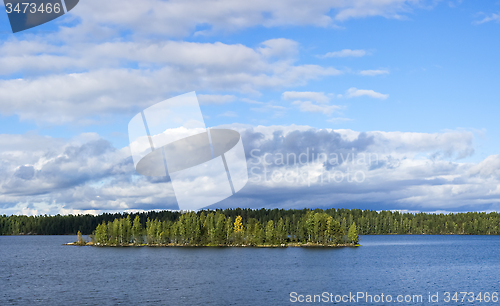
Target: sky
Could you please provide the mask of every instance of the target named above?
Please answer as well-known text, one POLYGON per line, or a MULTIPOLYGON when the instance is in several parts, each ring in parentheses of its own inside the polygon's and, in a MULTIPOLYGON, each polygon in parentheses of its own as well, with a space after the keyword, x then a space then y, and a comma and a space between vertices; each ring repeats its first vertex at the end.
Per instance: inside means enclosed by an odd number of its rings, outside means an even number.
POLYGON ((248 165, 249 181, 242 191, 208 208, 246 207, 251 208, 349 208, 435 212, 500 211, 500 128, 497 123, 500 110, 499 62, 500 46, 500 1, 342 0, 301 1, 178 0, 108 1, 82 0, 70 13, 43 25, 13 35, 6 13, 0 15, 0 214, 68 214, 178 209, 174 190, 168 177, 156 178, 141 176, 135 171, 129 147, 128 122, 140 111, 163 100, 195 90, 206 126, 231 128, 241 134, 248 165), (306 154, 305 162, 279 159, 288 155, 306 154), (319 153, 326 154, 327 160, 317 159, 319 153))

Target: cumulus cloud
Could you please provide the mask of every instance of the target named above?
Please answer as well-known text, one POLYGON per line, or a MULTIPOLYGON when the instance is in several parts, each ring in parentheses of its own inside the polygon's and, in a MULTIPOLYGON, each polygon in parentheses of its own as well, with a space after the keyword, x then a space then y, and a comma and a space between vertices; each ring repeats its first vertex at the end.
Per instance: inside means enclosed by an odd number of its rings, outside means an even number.
POLYGON ((380 75, 389 74, 389 71, 387 70, 364 70, 360 72, 360 75, 365 76, 375 76, 380 75))
POLYGON ((368 52, 364 50, 358 50, 344 49, 340 51, 329 52, 319 57, 322 58, 341 57, 362 57, 368 54, 368 52))
POLYGON ((305 92, 287 91, 282 94, 283 98, 286 100, 297 100, 297 99, 314 101, 320 103, 328 103, 329 101, 329 97, 327 96, 322 92, 305 92))
POLYGON ((479 163, 475 165, 470 168, 469 173, 472 176, 476 176, 487 179, 490 178, 500 178, 500 155, 492 155, 489 156, 479 163))
POLYGON ((475 24, 481 24, 489 22, 500 22, 500 14, 494 13, 490 14, 492 15, 486 16, 483 19, 476 21, 475 20, 475 24))
POLYGON ((373 98, 384 100, 388 98, 389 96, 388 94, 384 94, 371 90, 359 89, 352 87, 347 90, 346 95, 347 98, 352 98, 356 97, 367 96, 373 98))
POLYGON ((299 0, 253 1, 215 0, 204 1, 199 0, 179 1, 143 0, 139 6, 136 2, 126 3, 116 0, 105 1, 89 0, 79 4, 78 9, 71 12, 82 21, 76 30, 83 31, 98 27, 103 28, 108 31, 112 29, 124 30, 133 28, 139 34, 160 34, 174 36, 184 36, 194 32, 200 35, 205 35, 215 32, 227 32, 257 26, 271 27, 287 25, 311 25, 321 27, 327 27, 349 19, 373 16, 382 16, 388 18, 402 18, 403 14, 422 3, 427 2, 422 0, 350 1, 333 0, 304 2, 299 0), (196 28, 200 25, 208 25, 207 29, 200 30, 196 28))
POLYGON ((298 106, 301 112, 305 112, 322 113, 329 116, 335 111, 340 109, 343 107, 336 105, 328 105, 329 97, 322 92, 303 92, 287 91, 282 94, 283 99, 288 100, 296 100, 291 103, 298 106))
POLYGON ((237 98, 233 95, 215 95, 201 94, 197 94, 197 97, 200 104, 224 104, 234 102, 237 98))
POLYGON ((299 106, 300 111, 305 112, 315 112, 322 113, 326 115, 330 115, 335 111, 341 108, 340 106, 334 105, 315 104, 310 101, 294 101, 293 104, 299 106))
MULTIPOLYGON (((388 132, 374 131, 367 134, 374 136, 375 141, 373 145, 377 147, 376 151, 388 154, 407 154, 407 152, 419 153, 430 152, 429 158, 440 157, 452 157, 460 159, 470 156, 474 153, 473 143, 474 137, 474 133, 465 131, 457 132, 436 133, 394 132, 388 132), (397 144, 397 146, 392 145, 397 144)), ((355 134, 350 137, 354 137, 355 134)))
MULTIPOLYGON (((473 155, 474 134, 466 131, 452 131, 440 133, 373 132, 360 132, 349 130, 315 129, 305 126, 259 126, 231 125, 225 126, 239 131, 242 137, 249 168, 249 183, 240 193, 212 207, 270 207, 291 208, 340 206, 373 209, 370 205, 377 204, 376 209, 451 210, 471 209, 475 210, 494 209, 500 201, 500 157, 491 156, 478 163, 459 162, 461 158, 473 155)), ((0 180, 0 207, 4 212, 19 213, 38 213, 91 212, 160 209, 177 209, 175 194, 168 178, 149 178, 136 174, 128 147, 118 149, 95 134, 84 134, 72 139, 59 139, 31 134, 19 135, 0 135, 0 170, 3 174, 0 180)))
POLYGON ((0 150, 0 162, 3 175, 0 179, 0 209, 14 213, 30 213, 26 209, 32 210, 32 213, 61 213, 74 210, 85 212, 119 211, 129 209, 155 209, 159 207, 168 207, 175 208, 176 204, 172 189, 168 181, 155 182, 136 175, 128 147, 120 149, 115 148, 107 141, 94 134, 83 134, 72 139, 58 139, 32 134, 24 135, 0 135, 0 143, 5 144, 0 150))
MULTIPOLYGON (((299 47, 297 42, 283 38, 266 40, 256 46, 246 46, 242 44, 206 43, 179 41, 179 37, 242 29, 259 25, 269 27, 288 25, 310 25, 328 27, 343 20, 377 15, 389 18, 399 18, 398 14, 406 12, 420 1, 353 1, 349 2, 334 0, 304 3, 300 1, 255 1, 209 0, 174 1, 144 0, 140 5, 114 0, 104 2, 89 0, 82 3, 59 21, 58 31, 23 40, 26 36, 20 36, 0 44, 0 76, 0 115, 17 115, 22 120, 34 121, 39 124, 92 124, 110 116, 130 115, 145 107, 169 97, 186 91, 226 92, 258 95, 261 90, 279 90, 307 84, 309 81, 341 74, 340 70, 330 67, 298 63, 299 47), (205 30, 198 30, 201 25, 205 30)), ((234 100, 233 95, 216 95, 200 97, 202 103, 228 103, 234 100)), ((338 53, 356 55, 366 51, 345 49, 338 53)), ((327 97, 317 97, 309 101, 326 104, 327 97)), ((304 109, 312 109, 306 104, 304 109)))
MULTIPOLYGON (((484 197, 480 192, 489 192, 496 187, 494 181, 482 186, 478 181, 471 180, 467 171, 473 165, 450 160, 473 154, 472 134, 468 132, 451 132, 436 134, 391 132, 393 133, 371 132, 362 133, 349 130, 317 130, 304 127, 287 128, 281 127, 259 127, 244 132, 250 167, 255 167, 250 172, 256 185, 251 185, 243 192, 248 192, 246 201, 250 201, 259 194, 256 201, 273 207, 265 197, 270 197, 274 203, 279 202, 288 208, 310 207, 338 205, 368 208, 374 204, 385 209, 416 207, 421 210, 449 209, 483 209, 484 197), (357 175, 360 182, 351 179, 357 175), (433 190, 428 195, 425 190, 433 190), (350 173, 351 182, 347 177, 350 173)), ((243 193, 237 200, 245 202, 243 193)), ((495 201, 490 201, 490 208, 494 206, 495 201)))
MULTIPOLYGON (((266 41, 254 48, 238 44, 174 42, 143 44, 128 42, 106 43, 74 49, 62 57, 67 58, 68 68, 88 65, 89 71, 73 73, 51 73, 46 75, 0 80, 0 113, 7 115, 17 115, 23 120, 31 120, 56 124, 71 122, 88 123, 89 117, 97 118, 111 114, 131 114, 145 107, 178 93, 193 90, 228 91, 246 93, 256 93, 260 90, 282 88, 304 84, 313 79, 340 74, 335 68, 312 65, 295 65, 297 45, 294 41, 284 39, 275 39, 266 41), (134 69, 120 68, 118 64, 123 62, 131 64, 141 63, 146 66, 134 69)), ((232 95, 201 96, 201 103, 222 103, 234 100, 232 95)), ((24 51, 20 50, 16 56, 13 51, 8 51, 19 59, 16 69, 12 66, 8 69, 9 73, 15 70, 19 72, 29 65, 33 61, 24 59, 24 51)), ((44 45, 35 45, 42 50, 44 45)), ((15 48, 9 44, 8 50, 15 48)))

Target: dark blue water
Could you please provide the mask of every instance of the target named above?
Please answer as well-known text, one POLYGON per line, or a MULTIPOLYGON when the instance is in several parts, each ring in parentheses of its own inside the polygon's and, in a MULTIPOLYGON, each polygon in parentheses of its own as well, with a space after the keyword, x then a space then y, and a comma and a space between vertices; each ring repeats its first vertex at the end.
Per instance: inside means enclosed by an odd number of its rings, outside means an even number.
MULTIPOLYGON (((477 293, 500 292, 500 236, 363 236, 360 248, 272 248, 154 248, 150 247, 124 248, 108 248, 65 246, 61 244, 77 239, 70 236, 0 236, 0 305, 198 305, 287 305, 308 303, 292 303, 290 293, 295 292, 306 300, 307 295, 331 294, 328 304, 335 304, 335 297, 363 292, 373 296, 390 295, 394 300, 399 295, 423 295, 423 304, 429 304, 428 295, 438 293, 439 302, 433 305, 499 305, 500 302, 467 302, 468 297, 462 302, 444 301, 444 292, 457 292, 464 291, 477 293)), ((356 304, 352 301, 337 304, 386 305, 359 299, 356 304)), ((413 306, 421 303, 400 303, 413 306)))

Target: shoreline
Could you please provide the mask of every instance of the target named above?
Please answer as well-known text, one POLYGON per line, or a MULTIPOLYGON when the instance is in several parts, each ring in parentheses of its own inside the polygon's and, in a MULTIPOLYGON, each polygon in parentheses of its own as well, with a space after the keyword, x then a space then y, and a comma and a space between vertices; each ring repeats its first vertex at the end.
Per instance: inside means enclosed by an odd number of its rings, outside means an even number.
POLYGON ((353 243, 345 244, 328 245, 311 243, 304 244, 292 243, 288 244, 272 245, 201 245, 179 244, 172 244, 174 243, 166 244, 108 244, 95 244, 92 242, 87 242, 84 244, 77 242, 71 242, 62 245, 75 246, 80 246, 103 247, 180 247, 203 248, 228 248, 232 247, 241 248, 282 248, 293 247, 316 248, 333 248, 354 247, 358 247, 362 245, 358 244, 351 244, 353 243))

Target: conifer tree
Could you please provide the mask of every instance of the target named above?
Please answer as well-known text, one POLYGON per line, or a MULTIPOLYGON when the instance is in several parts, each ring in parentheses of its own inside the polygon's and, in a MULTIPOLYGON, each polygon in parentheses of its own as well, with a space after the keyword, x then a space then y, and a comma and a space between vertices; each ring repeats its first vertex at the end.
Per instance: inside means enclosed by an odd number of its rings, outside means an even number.
MULTIPOLYGON (((154 243, 154 239, 156 235, 156 230, 154 226, 154 222, 149 219, 151 218, 147 218, 146 225, 146 242, 149 246, 150 245, 154 243)), ((177 221, 180 222, 182 221, 177 221)))
POLYGON ((127 217, 122 219, 121 221, 122 239, 122 243, 127 244, 129 244, 131 239, 132 234, 131 229, 131 222, 130 215, 127 215, 127 217))
POLYGON ((274 224, 273 220, 269 220, 266 227, 266 242, 269 244, 274 245, 275 243, 275 231, 274 224))
POLYGON ((231 238, 233 234, 233 227, 232 218, 230 217, 228 217, 226 221, 226 238, 227 244, 231 244, 231 238))
POLYGON ((278 240, 280 244, 285 244, 287 236, 285 225, 285 224, 282 218, 281 217, 277 224, 276 232, 277 236, 277 240, 278 240))
POLYGON ((348 233, 348 238, 352 243, 357 244, 359 240, 359 239, 357 231, 356 225, 354 222, 350 227, 348 233))
POLYGON ((96 242, 97 243, 101 245, 103 244, 107 244, 108 242, 107 227, 105 221, 103 221, 102 224, 99 224, 96 229, 94 234, 96 242))
POLYGON ((133 222, 132 229, 132 233, 134 244, 142 244, 143 242, 143 229, 142 224, 141 224, 139 215, 136 215, 136 216, 133 222))
POLYGON ((215 232, 216 243, 219 244, 225 244, 226 242, 227 237, 226 232, 226 218, 223 214, 218 212, 218 214, 216 214, 217 218, 217 220, 215 232))

